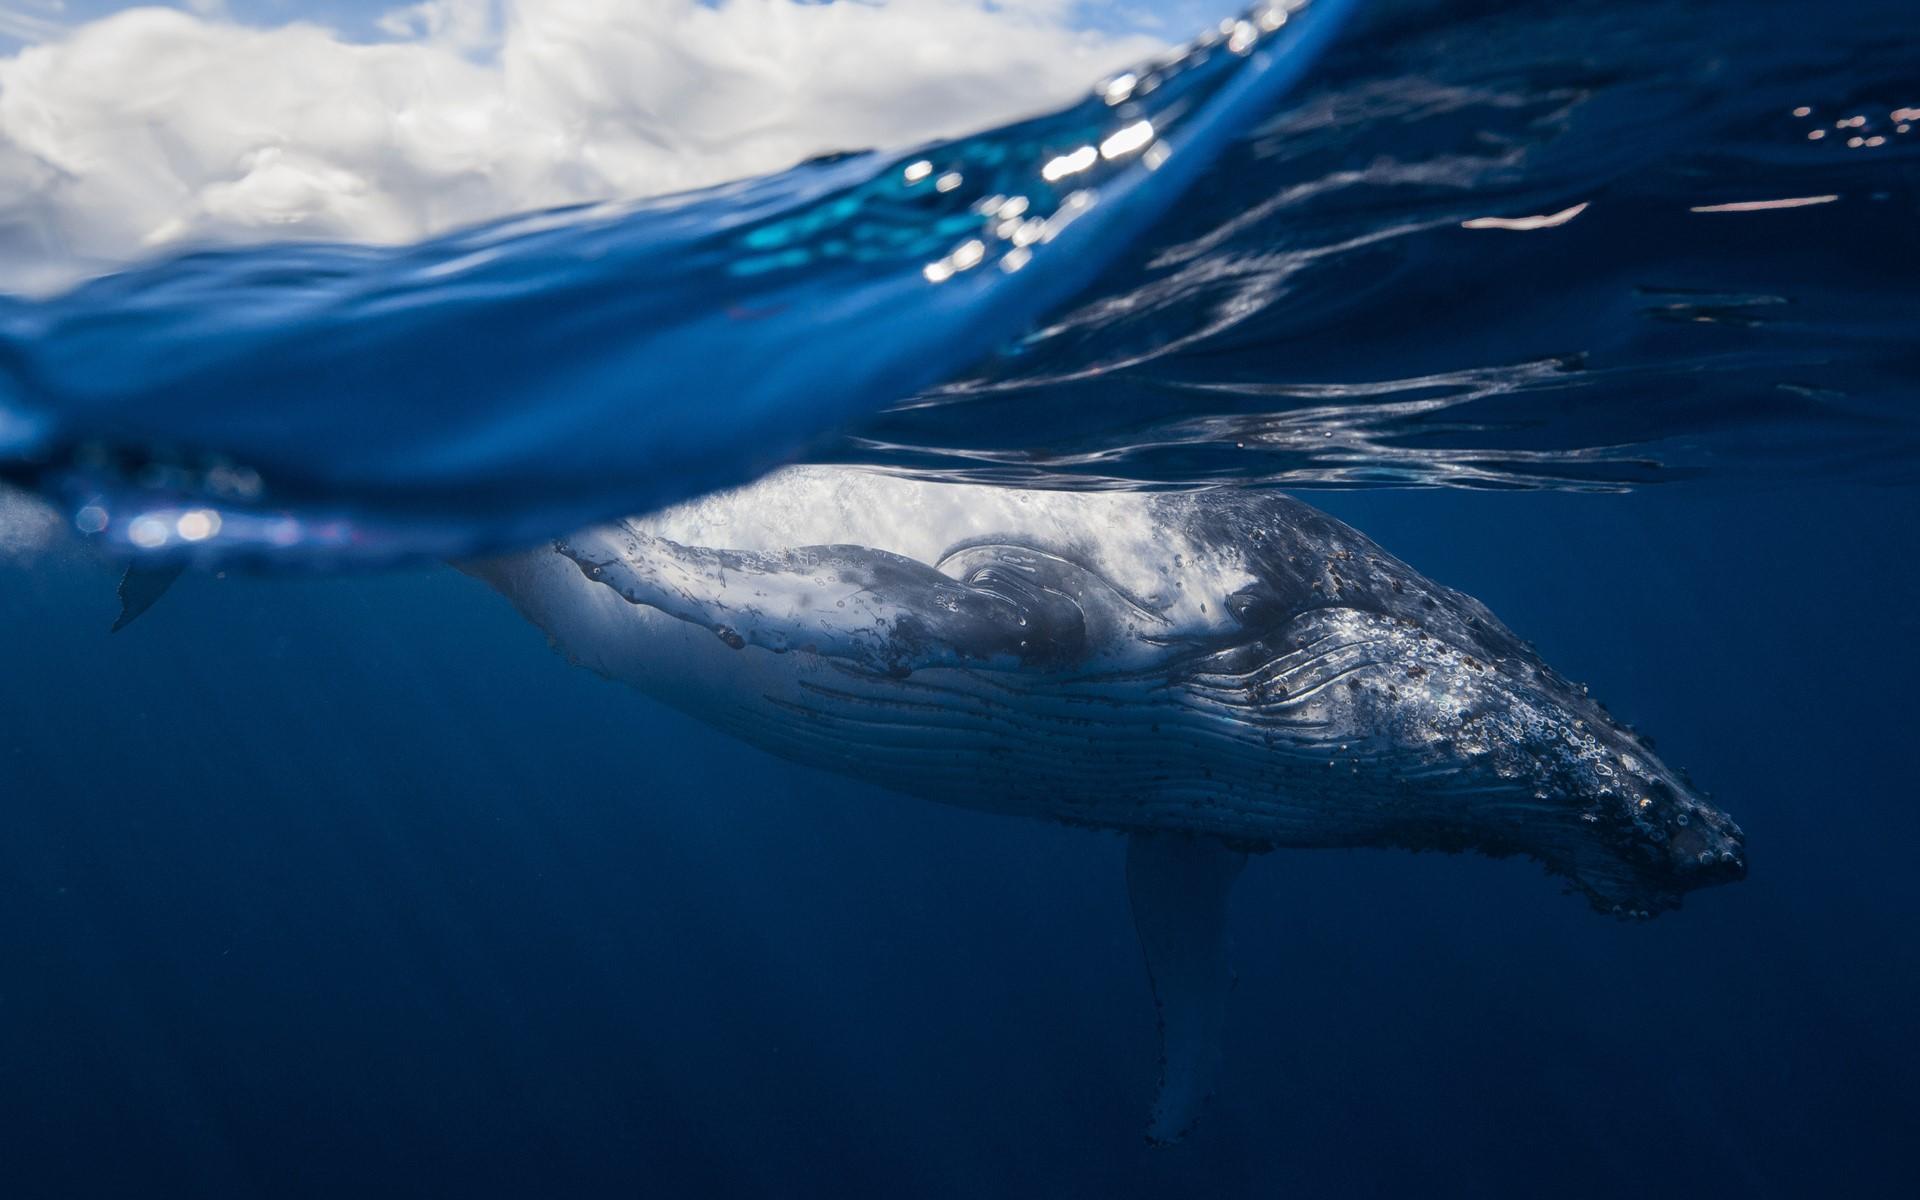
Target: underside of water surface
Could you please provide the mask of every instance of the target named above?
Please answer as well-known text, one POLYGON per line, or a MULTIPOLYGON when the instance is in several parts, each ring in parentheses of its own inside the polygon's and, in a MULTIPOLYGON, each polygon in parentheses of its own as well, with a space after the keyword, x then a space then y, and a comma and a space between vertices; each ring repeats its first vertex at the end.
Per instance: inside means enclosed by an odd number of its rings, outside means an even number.
POLYGON ((1593 489, 1818 475, 1909 482, 1916 432, 1904 389, 1917 363, 1910 275, 1920 163, 1904 11, 1870 5, 1808 42, 1799 9, 1738 4, 1378 4, 1258 8, 1136 68, 1094 81, 1081 103, 953 142, 827 158, 760 180, 651 203, 553 211, 396 249, 296 243, 164 259, 0 311, 0 450, 11 478, 44 492, 80 531, 132 556, 309 566, 443 556, 521 544, 744 480, 785 460, 833 461, 948 479, 1059 487, 1432 486, 1593 489))

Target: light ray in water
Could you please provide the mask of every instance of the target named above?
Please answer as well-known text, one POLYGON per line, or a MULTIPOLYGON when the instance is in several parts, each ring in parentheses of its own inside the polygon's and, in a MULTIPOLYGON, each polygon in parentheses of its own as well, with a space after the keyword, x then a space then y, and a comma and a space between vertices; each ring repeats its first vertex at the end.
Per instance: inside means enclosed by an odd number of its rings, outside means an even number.
POLYGON ((1836 202, 1840 197, 1836 194, 1823 195, 1691 206, 1689 211, 1696 213, 1724 213, 1761 211, 1807 207, 1836 202))

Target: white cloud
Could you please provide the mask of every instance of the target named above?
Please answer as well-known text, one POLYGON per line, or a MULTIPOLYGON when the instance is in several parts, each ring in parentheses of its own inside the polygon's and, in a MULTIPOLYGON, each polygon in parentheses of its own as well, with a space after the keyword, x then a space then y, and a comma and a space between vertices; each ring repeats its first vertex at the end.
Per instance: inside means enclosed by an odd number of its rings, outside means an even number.
POLYGON ((80 27, 0 61, 0 291, 43 292, 146 255, 194 244, 300 237, 399 242, 496 215, 570 201, 658 194, 780 168, 812 154, 963 132, 1065 101, 1106 71, 1152 50, 1153 42, 1074 30, 1070 0, 904 0, 816 5, 788 0, 565 0, 429 0, 389 14, 388 28, 410 36, 402 44, 358 45, 311 24, 260 30, 168 9, 134 9, 80 27))

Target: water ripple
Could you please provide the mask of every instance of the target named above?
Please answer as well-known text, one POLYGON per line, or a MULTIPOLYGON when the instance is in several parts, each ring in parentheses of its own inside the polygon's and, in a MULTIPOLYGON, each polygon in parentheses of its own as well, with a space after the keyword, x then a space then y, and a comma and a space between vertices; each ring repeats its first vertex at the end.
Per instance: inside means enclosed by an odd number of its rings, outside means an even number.
POLYGON ((1304 88, 1211 170, 1210 181, 1067 313, 972 371, 869 422, 826 456, 953 478, 1051 486, 1388 485, 1593 489, 1682 480, 1702 484, 1835 476, 1912 483, 1920 434, 1910 403, 1920 299, 1906 267, 1920 251, 1920 139, 1909 110, 1920 82, 1905 49, 1920 39, 1920 18, 1891 4, 1857 4, 1812 28, 1798 7, 1712 3, 1376 5, 1304 88))

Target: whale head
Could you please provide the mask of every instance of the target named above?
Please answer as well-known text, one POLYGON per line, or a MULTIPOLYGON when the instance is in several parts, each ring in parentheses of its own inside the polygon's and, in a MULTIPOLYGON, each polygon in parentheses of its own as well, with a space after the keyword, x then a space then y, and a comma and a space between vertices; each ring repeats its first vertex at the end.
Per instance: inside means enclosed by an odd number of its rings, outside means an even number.
MULTIPOLYGON (((1261 583, 1229 601, 1257 635, 1234 669, 1259 685, 1245 700, 1295 767, 1303 757, 1327 780, 1318 790, 1365 813, 1353 840, 1534 857, 1604 913, 1642 918, 1675 908, 1688 891, 1745 877, 1744 834, 1733 820, 1655 753, 1651 741, 1614 718, 1580 686, 1557 673, 1475 598, 1425 578, 1346 525, 1302 505, 1284 511, 1290 537, 1263 539, 1273 548, 1257 566, 1261 583)), ((1259 513, 1270 528, 1276 511, 1269 502, 1259 513)))
POLYGON ((1625 918, 1647 918, 1678 907, 1686 892, 1744 878, 1748 864, 1742 829, 1654 750, 1651 740, 1616 720, 1585 691, 1548 668, 1529 648, 1505 641, 1505 628, 1493 624, 1476 652, 1428 647, 1430 676, 1453 674, 1456 702, 1423 711, 1428 699, 1415 696, 1408 714, 1442 736, 1432 744, 1437 764, 1452 769, 1454 786, 1484 794, 1480 832, 1486 849, 1534 856, 1602 912, 1625 918))

